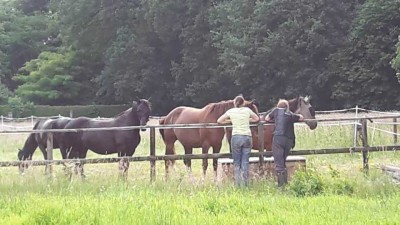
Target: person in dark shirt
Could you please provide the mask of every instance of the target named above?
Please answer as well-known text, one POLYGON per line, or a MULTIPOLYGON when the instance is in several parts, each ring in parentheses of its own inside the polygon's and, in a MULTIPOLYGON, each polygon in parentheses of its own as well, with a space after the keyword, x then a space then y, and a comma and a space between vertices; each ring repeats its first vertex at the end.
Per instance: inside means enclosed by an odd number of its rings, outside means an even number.
POLYGON ((265 118, 267 122, 271 121, 275 122, 275 128, 273 136, 272 148, 275 166, 275 172, 277 177, 278 187, 281 187, 287 184, 287 180, 286 159, 290 151, 294 147, 295 143, 294 123, 300 121, 304 120, 303 116, 299 114, 295 114, 290 111, 288 101, 283 99, 280 99, 277 105, 265 118))

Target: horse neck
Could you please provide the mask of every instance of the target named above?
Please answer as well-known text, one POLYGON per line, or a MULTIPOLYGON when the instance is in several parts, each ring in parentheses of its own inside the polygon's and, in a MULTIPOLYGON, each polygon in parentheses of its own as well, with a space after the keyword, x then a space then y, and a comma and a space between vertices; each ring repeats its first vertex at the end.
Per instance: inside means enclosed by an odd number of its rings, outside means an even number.
POLYGON ((123 125, 139 125, 140 123, 140 121, 136 112, 132 110, 132 108, 129 109, 120 114, 116 117, 114 118, 116 123, 121 122, 120 124, 123 125))
POLYGON ((233 101, 231 100, 227 101, 226 101, 215 103, 210 104, 205 107, 205 110, 207 114, 209 114, 213 115, 218 118, 219 117, 225 113, 228 110, 234 107, 233 101))
POLYGON ((292 99, 288 101, 289 105, 289 110, 294 113, 295 112, 297 111, 299 107, 298 108, 299 104, 298 105, 300 98, 294 98, 296 99, 292 99))
POLYGON ((24 145, 21 151, 26 155, 27 154, 32 155, 38 146, 38 144, 35 138, 36 133, 31 133, 28 137, 24 144, 24 145))

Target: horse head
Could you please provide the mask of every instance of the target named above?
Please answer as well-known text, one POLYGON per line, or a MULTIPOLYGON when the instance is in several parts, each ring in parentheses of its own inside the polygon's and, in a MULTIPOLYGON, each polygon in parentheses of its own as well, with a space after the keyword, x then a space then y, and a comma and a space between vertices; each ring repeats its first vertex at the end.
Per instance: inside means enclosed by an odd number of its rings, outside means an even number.
MULTIPOLYGON (((304 119, 315 119, 315 111, 312 105, 310 104, 311 96, 302 97, 300 96, 296 98, 297 102, 297 107, 294 113, 297 113, 303 115, 304 119)), ((306 121, 305 123, 308 125, 311 130, 312 130, 316 129, 317 125, 317 121, 306 121)))
POLYGON ((245 99, 244 106, 250 108, 254 113, 258 114, 259 110, 258 111, 259 106, 258 102, 254 99, 250 101, 246 101, 245 99))
POLYGON ((18 149, 18 158, 20 161, 25 160, 29 160, 31 157, 31 155, 25 151, 21 149, 18 149))
MULTIPOLYGON (((21 161, 32 160, 32 154, 27 152, 27 151, 19 149, 18 154, 18 159, 21 161)), ((28 167, 28 164, 24 162, 19 164, 19 169, 20 173, 23 173, 25 169, 29 168, 28 167)))
MULTIPOLYGON (((132 109, 135 110, 138 116, 138 118, 140 122, 140 126, 145 126, 149 120, 149 118, 151 111, 151 105, 149 101, 145 99, 141 99, 137 102, 133 102, 133 106, 132 109)), ((143 128, 140 130, 144 131, 147 129, 143 128)))

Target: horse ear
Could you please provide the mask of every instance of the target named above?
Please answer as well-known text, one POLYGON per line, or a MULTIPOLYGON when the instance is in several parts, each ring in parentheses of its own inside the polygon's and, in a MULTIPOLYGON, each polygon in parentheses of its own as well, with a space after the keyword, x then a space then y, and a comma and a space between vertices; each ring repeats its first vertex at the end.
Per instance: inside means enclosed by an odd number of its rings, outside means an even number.
POLYGON ((136 109, 138 105, 138 102, 137 101, 133 101, 132 104, 132 108, 136 109))
POLYGON ((305 103, 309 103, 311 99, 311 96, 305 96, 304 99, 303 99, 305 103))

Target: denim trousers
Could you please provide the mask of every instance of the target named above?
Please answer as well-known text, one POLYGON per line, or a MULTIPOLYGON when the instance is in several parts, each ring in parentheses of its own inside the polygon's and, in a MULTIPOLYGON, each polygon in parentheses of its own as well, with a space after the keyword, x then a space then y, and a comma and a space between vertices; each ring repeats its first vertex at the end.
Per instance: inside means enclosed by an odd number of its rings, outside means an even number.
POLYGON ((252 143, 252 138, 251 136, 243 135, 233 135, 231 139, 231 145, 233 160, 234 167, 234 171, 235 185, 240 187, 241 186, 247 186, 249 182, 249 156, 251 151, 252 143))

